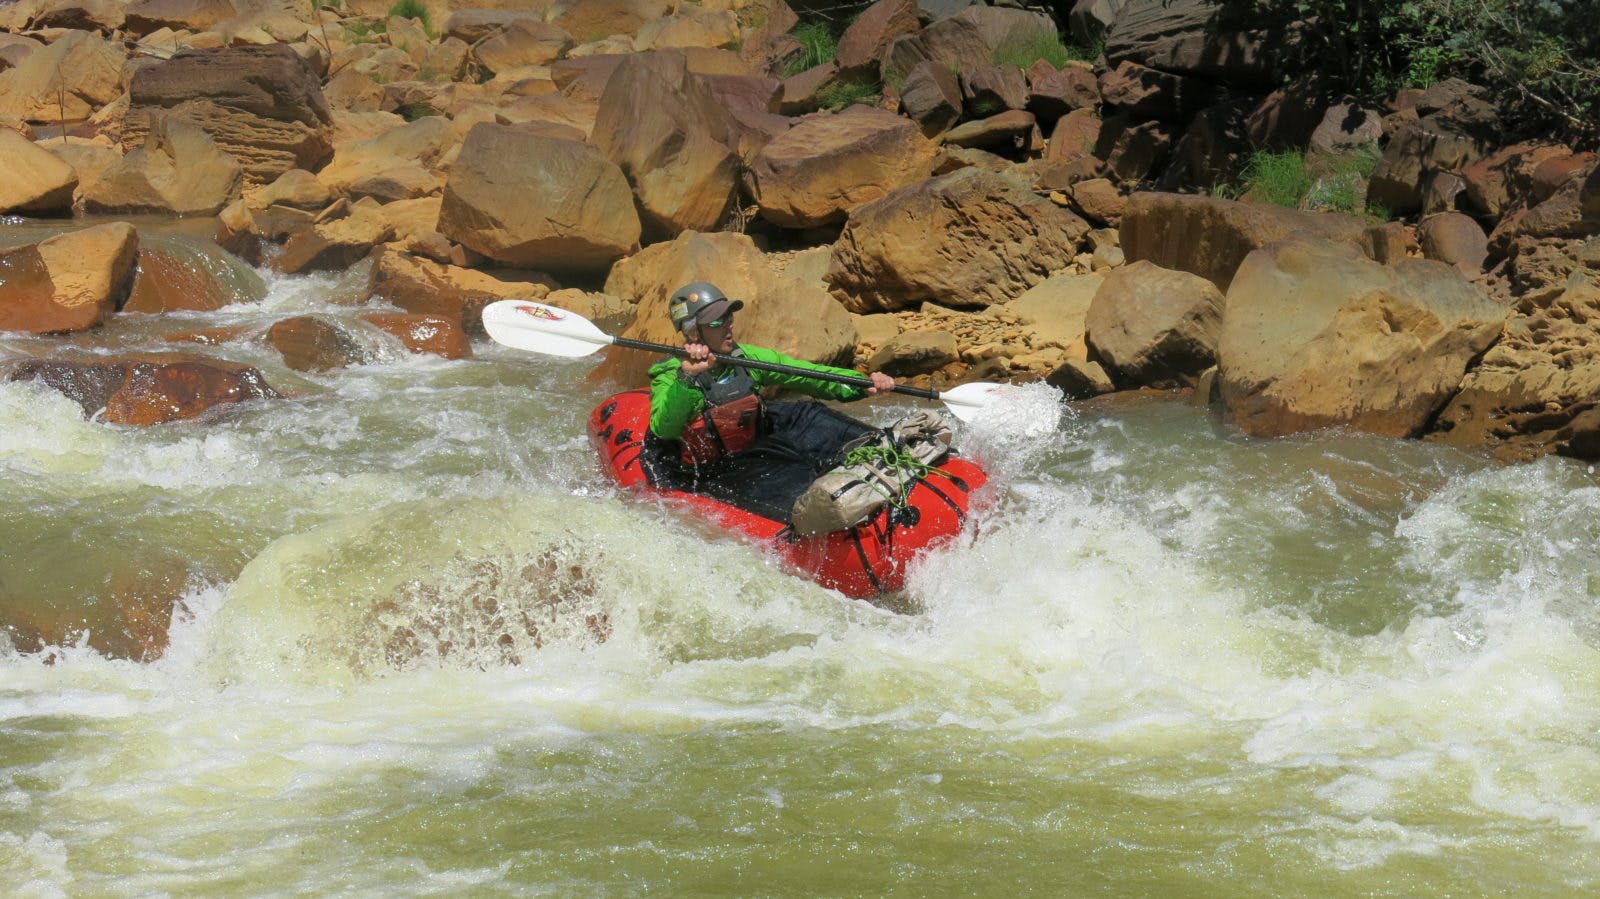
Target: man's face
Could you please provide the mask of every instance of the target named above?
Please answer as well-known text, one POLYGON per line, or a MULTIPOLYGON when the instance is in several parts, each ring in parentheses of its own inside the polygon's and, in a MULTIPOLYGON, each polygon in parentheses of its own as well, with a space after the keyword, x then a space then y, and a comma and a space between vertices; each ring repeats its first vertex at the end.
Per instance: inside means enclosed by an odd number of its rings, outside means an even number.
POLYGON ((735 348, 735 343, 732 330, 732 312, 727 312, 720 318, 714 321, 701 323, 698 330, 703 343, 714 352, 724 354, 732 352, 735 348))

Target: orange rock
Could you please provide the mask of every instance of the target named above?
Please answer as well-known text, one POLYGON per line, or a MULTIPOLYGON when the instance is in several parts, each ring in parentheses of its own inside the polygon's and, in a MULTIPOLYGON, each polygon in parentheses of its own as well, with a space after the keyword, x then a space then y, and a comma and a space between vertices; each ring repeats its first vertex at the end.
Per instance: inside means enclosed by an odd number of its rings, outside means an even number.
POLYGON ((104 586, 87 602, 43 602, 9 594, 0 605, 0 628, 21 651, 73 644, 86 637, 87 646, 109 657, 144 662, 156 661, 165 651, 173 612, 181 600, 188 576, 181 563, 169 561, 153 570, 142 564, 138 570, 108 572, 104 586))
POLYGON ((121 311, 153 313, 184 310, 211 311, 228 304, 233 300, 221 283, 208 272, 186 264, 182 259, 157 248, 145 248, 139 252, 137 274, 129 297, 121 311))
POLYGON ((282 320, 274 324, 267 333, 267 342, 282 354, 286 365, 298 371, 323 371, 359 363, 364 359, 361 349, 349 333, 335 323, 322 317, 307 315, 282 320))
POLYGON ((449 359, 467 358, 472 355, 470 341, 459 323, 443 316, 400 313, 369 313, 359 316, 365 321, 398 338, 410 352, 435 355, 449 359))
POLYGON ((250 332, 248 327, 225 327, 191 330, 168 334, 161 337, 164 342, 174 343, 189 342, 212 346, 220 345, 238 340, 250 332))
POLYGON ((195 418, 218 406, 278 395, 255 367, 186 353, 156 353, 118 357, 46 358, 27 359, 10 367, 9 380, 38 380, 70 397, 90 415, 103 410, 103 419, 110 423, 142 426, 195 418))
POLYGON ((0 331, 15 330, 38 334, 83 330, 98 325, 127 294, 134 275, 138 243, 137 233, 130 224, 119 222, 68 233, 0 254, 0 331))

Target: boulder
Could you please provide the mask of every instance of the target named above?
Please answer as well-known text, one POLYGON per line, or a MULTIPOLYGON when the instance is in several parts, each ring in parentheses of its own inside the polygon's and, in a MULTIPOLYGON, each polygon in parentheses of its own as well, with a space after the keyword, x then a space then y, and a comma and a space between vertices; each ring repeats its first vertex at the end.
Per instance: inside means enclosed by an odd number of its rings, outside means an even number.
POLYGON ((823 90, 838 82, 838 66, 832 62, 827 62, 783 79, 778 111, 785 115, 798 115, 820 109, 823 90))
POLYGON ((667 0, 565 0, 558 5, 558 10, 552 21, 581 42, 597 41, 612 35, 633 34, 649 22, 667 16, 673 5, 667 0))
POLYGON ((1090 65, 1070 60, 1066 66, 1058 70, 1046 63, 1037 66, 1028 73, 1028 96, 1026 107, 1044 122, 1052 123, 1071 112, 1080 109, 1094 110, 1101 102, 1099 84, 1090 65))
POLYGON ((915 2, 911 0, 878 0, 864 10, 845 28, 838 42, 835 58, 842 77, 857 79, 875 79, 878 75, 878 61, 896 38, 916 32, 920 28, 915 2))
POLYGON ((1122 112, 1141 118, 1189 119, 1200 109, 1215 101, 1217 90, 1211 83, 1197 78, 1161 71, 1140 65, 1130 60, 1125 60, 1099 80, 1099 94, 1104 103, 1122 112))
POLYGON ((1292 33, 1253 31, 1219 20, 1219 6, 1207 0, 1125 0, 1105 36, 1104 55, 1113 67, 1127 60, 1155 69, 1241 85, 1271 85, 1279 75, 1280 61, 1293 55, 1286 45, 1294 38, 1292 33))
POLYGON ((426 116, 378 135, 351 143, 338 145, 331 162, 316 175, 317 181, 329 192, 354 198, 371 197, 383 202, 421 197, 437 193, 442 189, 444 178, 436 173, 446 152, 457 144, 451 122, 439 116, 426 116))
POLYGON ((1147 180, 1164 166, 1171 155, 1179 134, 1178 127, 1158 120, 1133 122, 1127 115, 1112 116, 1102 123, 1094 154, 1105 160, 1106 170, 1124 183, 1133 184, 1147 180))
POLYGON ((950 128, 960 119, 963 103, 959 81, 952 71, 931 62, 921 62, 905 78, 901 94, 900 110, 919 124, 924 135, 931 137, 950 128))
POLYGON ((70 211, 78 179, 72 167, 58 157, 11 130, 0 128, 0 170, 7 174, 0 182, 0 214, 11 213, 53 214, 70 211))
POLYGON ((1074 214, 1033 193, 1025 182, 976 168, 969 168, 897 190, 853 212, 838 242, 827 279, 835 294, 852 312, 895 310, 927 301, 958 307, 983 306, 1013 298, 1072 261, 1089 226, 1074 214))
POLYGON ((27 359, 9 366, 6 379, 39 381, 69 396, 90 415, 110 424, 145 426, 196 418, 237 403, 279 396, 255 367, 196 354, 180 353, 144 353, 115 356, 60 356, 27 359))
POLYGON ((1500 338, 1462 382, 1459 391, 1438 416, 1428 440, 1473 450, 1487 449, 1506 462, 1528 460, 1552 452, 1591 461, 1600 460, 1600 367, 1600 283, 1600 240, 1591 240, 1594 266, 1585 274, 1573 277, 1540 304, 1523 308, 1506 322, 1500 338))
POLYGON ((1424 257, 1454 266, 1470 279, 1481 274, 1488 255, 1488 239, 1481 226, 1471 217, 1459 212, 1448 212, 1426 218, 1417 229, 1417 235, 1424 257))
POLYGON ((627 181, 620 169, 593 147, 573 141, 549 137, 523 127, 482 123, 470 130, 446 181, 438 229, 449 238, 504 264, 553 271, 599 271, 638 248, 642 228, 627 181))
POLYGON ((1534 173, 1546 164, 1576 158, 1570 148, 1560 145, 1535 142, 1524 142, 1493 151, 1465 167, 1461 172, 1470 208, 1493 217, 1498 217, 1516 206, 1535 204, 1549 198, 1555 187, 1540 195, 1536 195, 1534 173))
POLYGON ((1074 206, 1089 222, 1116 227, 1120 224, 1129 199, 1111 181, 1101 178, 1081 180, 1072 185, 1070 195, 1074 206))
POLYGON ((43 42, 27 36, 10 34, 0 31, 0 71, 21 65, 24 60, 35 51, 44 46, 43 42))
POLYGON ((380 205, 369 198, 352 204, 341 201, 317 216, 311 223, 292 230, 283 245, 282 252, 271 259, 271 268, 284 273, 300 273, 310 271, 340 271, 348 268, 367 256, 376 245, 395 239, 395 230, 382 214, 380 205))
POLYGON ((459 322, 445 316, 403 313, 362 313, 361 319, 400 341, 407 351, 419 355, 432 355, 447 359, 459 359, 472 357, 471 345, 466 332, 459 322))
POLYGON ((1054 38, 1057 32, 1054 24, 1046 13, 986 6, 971 6, 947 18, 942 18, 921 31, 895 38, 880 61, 882 74, 887 84, 902 81, 921 63, 928 62, 948 70, 965 72, 994 63, 997 52, 1044 39, 1054 38))
POLYGON ((212 30, 220 23, 234 16, 236 12, 229 0, 133 0, 126 9, 124 28, 131 33, 141 36, 166 28, 176 31, 202 32, 212 30))
POLYGON ((560 58, 575 45, 572 35, 556 25, 526 18, 518 18, 472 48, 472 55, 478 63, 490 72, 497 73, 533 66, 544 66, 560 58))
MULTIPOLYGON (((636 300, 637 318, 623 336, 656 342, 681 343, 682 338, 667 316, 668 297, 679 285, 698 280, 713 282, 729 296, 743 300, 746 307, 735 318, 737 340, 777 350, 799 359, 827 363, 848 363, 854 350, 857 335, 849 314, 819 284, 777 273, 747 235, 730 232, 708 233, 686 232, 670 242, 652 245, 614 266, 604 288, 607 294, 636 300)), ((626 384, 643 383, 647 367, 656 360, 645 353, 611 353, 595 375, 626 384)))
POLYGON ((1247 118, 1252 104, 1249 99, 1226 101, 1202 110, 1196 114, 1173 148, 1171 161, 1157 182, 1161 190, 1192 190, 1211 191, 1221 185, 1237 183, 1255 151, 1249 140, 1247 118))
POLYGON ((1230 418, 1243 432, 1255 436, 1277 436, 1339 425, 1393 437, 1417 436, 1460 385, 1466 366, 1498 337, 1505 311, 1448 265, 1424 260, 1403 260, 1389 267, 1369 260, 1352 246, 1293 238, 1255 250, 1244 260, 1228 289, 1218 347, 1221 395, 1230 418))
POLYGON ((380 249, 375 255, 367 291, 367 299, 385 301, 410 313, 440 316, 458 324, 469 334, 482 335, 481 311, 487 304, 502 299, 543 299, 556 285, 547 275, 533 271, 477 270, 422 259, 388 249, 380 249))
POLYGON ((740 161, 732 148, 738 141, 725 113, 703 81, 691 75, 681 57, 631 58, 617 68, 600 100, 591 140, 622 172, 632 186, 645 234, 667 238, 687 230, 711 230, 723 221, 734 201, 740 161))
POLYGON ((313 174, 301 169, 291 169, 274 181, 249 197, 251 206, 257 209, 278 205, 300 210, 317 211, 327 207, 335 198, 333 192, 313 174))
POLYGON ((1063 161, 1093 154, 1098 146, 1102 123, 1099 117, 1091 109, 1079 109, 1067 114, 1057 121, 1051 131, 1044 158, 1053 161, 1063 161))
POLYGON ((1004 149, 1017 149, 1026 146, 1029 138, 1035 132, 1036 122, 1033 114, 1021 109, 1012 109, 987 118, 962 123, 944 134, 941 141, 947 146, 981 149, 991 148, 998 152, 1004 149))
POLYGON ((1482 156, 1486 148, 1486 143, 1444 116, 1430 116, 1404 126, 1390 141, 1369 181, 1366 199, 1367 205, 1380 207, 1395 215, 1413 214, 1422 208, 1424 188, 1436 173, 1460 171, 1482 156))
POLYGON ((1054 274, 1035 285, 1018 297, 997 308, 1014 317, 1024 329, 1026 350, 1033 351, 1052 349, 1059 350, 1064 359, 1087 360, 1086 325, 1087 313, 1096 294, 1103 284, 1103 278, 1096 274, 1076 274, 1064 272, 1054 274))
POLYGON ((922 136, 913 122, 879 108, 853 107, 840 114, 807 117, 765 146, 749 168, 753 197, 764 218, 783 227, 807 228, 844 220, 856 208, 880 198, 892 190, 926 179, 932 172, 937 147, 922 136))
POLYGON ((120 310, 127 313, 156 313, 186 311, 212 311, 232 304, 260 301, 265 295, 265 285, 256 273, 241 263, 230 264, 218 260, 227 259, 217 245, 191 238, 158 235, 142 240, 138 253, 136 273, 130 293, 120 310))
POLYGON ((887 341, 868 361, 867 368, 873 371, 881 371, 892 376, 901 377, 932 373, 959 359, 957 343, 955 335, 942 331, 908 331, 899 333, 887 341))
POLYGON ((78 198, 108 169, 123 157, 119 147, 107 147, 70 137, 66 143, 53 139, 36 145, 46 150, 71 167, 79 182, 73 197, 78 198))
POLYGON ((1490 236, 1491 250, 1499 254, 1520 238, 1548 239, 1552 238, 1569 239, 1582 238, 1600 232, 1600 166, 1590 159, 1586 168, 1572 175, 1546 199, 1529 208, 1515 210, 1501 219, 1490 236))
POLYGON ((130 224, 118 222, 71 232, 0 253, 0 330, 41 334, 84 330, 98 325, 126 299, 134 278, 138 253, 138 235, 130 224))
POLYGON ((788 130, 795 120, 778 114, 782 89, 780 80, 763 76, 749 75, 696 75, 698 79, 710 93, 714 102, 726 112, 732 126, 734 148, 742 160, 751 160, 772 139, 788 130))
POLYGON ((32 27, 36 29, 62 28, 83 31, 98 31, 108 34, 123 26, 125 17, 122 5, 114 0, 52 0, 33 18, 32 27))
POLYGON ((123 53, 118 47, 89 32, 69 31, 57 40, 28 54, 21 64, 0 72, 0 114, 10 114, 31 122, 79 121, 87 118, 99 108, 115 99, 122 91, 123 53))
POLYGON ((372 361, 375 356, 370 345, 363 341, 345 324, 329 317, 318 315, 304 315, 278 321, 269 328, 266 335, 266 343, 281 353, 285 365, 297 371, 308 372, 320 372, 372 361))
POLYGON ((213 215, 239 194, 243 175, 240 164, 199 127, 182 118, 161 117, 154 122, 143 145, 117 160, 81 193, 81 202, 86 211, 115 213, 148 212, 213 215))
POLYGON ((274 45, 185 52, 169 60, 140 68, 133 77, 122 145, 130 151, 142 145, 154 121, 164 117, 185 119, 203 129, 242 166, 245 183, 253 186, 266 185, 292 167, 315 171, 327 161, 332 151, 330 141, 332 119, 315 71, 288 46, 274 45))
POLYGON ((1384 264, 1391 264, 1405 258, 1421 257, 1421 248, 1416 238, 1414 229, 1401 222, 1386 222, 1371 224, 1364 233, 1361 245, 1364 253, 1375 261, 1384 264))
MULTIPOLYGON (((14 646, 21 653, 53 647, 85 646, 109 658, 148 663, 159 659, 167 647, 173 612, 190 588, 189 562, 165 545, 156 553, 146 546, 129 547, 130 553, 98 552, 74 565, 73 581, 93 586, 84 592, 74 591, 71 602, 62 602, 59 587, 49 595, 29 596, 25 579, 21 586, 9 576, 5 600, 0 606, 0 645, 14 646)), ((51 561, 40 557, 39 564, 49 566, 51 561)), ((62 521, 62 528, 72 528, 71 522, 62 521)))
POLYGON ((486 38, 517 21, 543 22, 542 16, 539 12, 517 9, 458 9, 453 11, 445 21, 442 33, 445 37, 458 39, 470 45, 486 38))
POLYGON ((1382 137, 1381 117, 1377 112, 1348 103, 1342 103, 1329 108, 1316 128, 1312 131, 1307 149, 1308 160, 1333 159, 1376 146, 1382 137))
POLYGON ((635 50, 640 52, 659 49, 697 48, 701 49, 724 48, 737 45, 740 38, 740 27, 738 17, 732 9, 713 10, 703 6, 683 4, 676 14, 652 21, 640 27, 634 41, 635 50))
POLYGON ((1013 66, 1002 66, 990 65, 977 68, 962 74, 962 85, 965 108, 973 116, 991 116, 1006 110, 1018 110, 1027 104, 1028 92, 1026 77, 1021 70, 1013 66))
POLYGON ((1366 233, 1363 221, 1350 216, 1306 213, 1288 209, 1203 196, 1142 192, 1130 195, 1120 229, 1120 242, 1129 263, 1147 260, 1163 268, 1182 270, 1204 277, 1226 293, 1240 263, 1255 249, 1296 235, 1360 246, 1366 233))
POLYGON ((1198 375, 1215 363, 1224 295, 1209 281, 1191 273, 1166 269, 1143 261, 1111 271, 1094 297, 1085 317, 1089 344, 1117 383, 1131 387, 1178 388, 1192 385, 1198 375))

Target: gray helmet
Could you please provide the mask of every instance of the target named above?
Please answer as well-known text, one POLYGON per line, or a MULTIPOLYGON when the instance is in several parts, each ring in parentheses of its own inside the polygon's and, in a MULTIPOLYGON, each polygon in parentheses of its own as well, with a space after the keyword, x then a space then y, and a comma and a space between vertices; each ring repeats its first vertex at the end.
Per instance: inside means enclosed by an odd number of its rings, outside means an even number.
POLYGON ((744 305, 742 301, 727 299, 721 290, 708 282, 692 282, 674 291, 670 299, 669 314, 675 327, 685 334, 689 334, 702 323, 715 320, 724 314, 742 309, 744 305))

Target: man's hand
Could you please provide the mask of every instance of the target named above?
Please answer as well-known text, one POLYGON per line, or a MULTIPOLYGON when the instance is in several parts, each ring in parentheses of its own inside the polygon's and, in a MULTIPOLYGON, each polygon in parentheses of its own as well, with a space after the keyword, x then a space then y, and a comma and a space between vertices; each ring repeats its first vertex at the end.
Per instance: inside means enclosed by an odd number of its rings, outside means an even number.
POLYGON ((872 381, 872 386, 867 389, 868 395, 872 395, 882 392, 889 392, 895 385, 895 379, 881 372, 874 372, 867 376, 872 381))
POLYGON ((688 354, 688 358, 680 363, 680 372, 684 378, 693 378, 708 371, 715 363, 710 350, 706 345, 698 342, 688 342, 684 348, 688 354))

